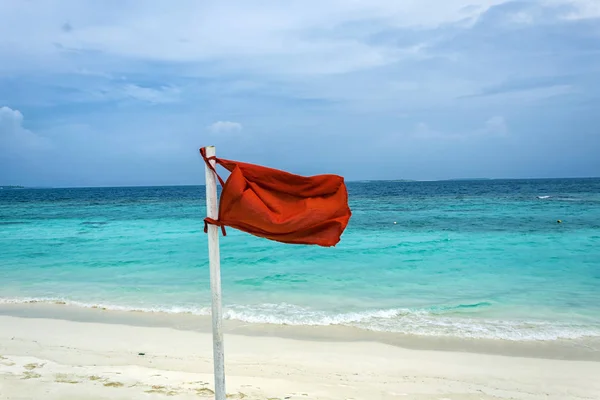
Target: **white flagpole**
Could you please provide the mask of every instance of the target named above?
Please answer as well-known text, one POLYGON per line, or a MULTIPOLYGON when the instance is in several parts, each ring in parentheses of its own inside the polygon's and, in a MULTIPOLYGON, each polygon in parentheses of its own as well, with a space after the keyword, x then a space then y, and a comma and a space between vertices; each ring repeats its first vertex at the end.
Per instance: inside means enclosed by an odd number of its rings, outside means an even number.
MULTIPOLYGON (((211 291, 212 299, 212 320, 213 342, 214 375, 215 379, 215 400, 226 400, 223 339, 222 322, 221 285, 219 241, 218 227, 209 223, 208 228, 208 243, 211 291)), ((217 184, 216 174, 206 164, 205 168, 206 194, 207 217, 218 220, 217 184)), ((216 155, 216 150, 214 146, 205 147, 207 159, 216 155)), ((214 159, 209 161, 214 168, 216 168, 216 163, 214 159)))

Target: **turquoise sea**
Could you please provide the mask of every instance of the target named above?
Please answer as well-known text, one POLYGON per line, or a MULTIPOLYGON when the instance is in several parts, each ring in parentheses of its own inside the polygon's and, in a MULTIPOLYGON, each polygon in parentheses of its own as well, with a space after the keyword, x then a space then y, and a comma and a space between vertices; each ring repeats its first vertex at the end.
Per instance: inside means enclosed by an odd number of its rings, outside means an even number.
MULTIPOLYGON (((349 182, 348 187, 353 216, 340 244, 335 249, 279 244, 230 229, 220 240, 225 318, 248 322, 297 325, 345 325, 371 330, 424 335, 523 340, 553 340, 561 338, 600 337, 600 179, 417 182, 349 182)), ((90 188, 0 190, 0 303, 43 302, 61 301, 84 307, 100 306, 112 309, 208 314, 210 305, 207 239, 203 231, 204 187, 180 187, 90 188)))

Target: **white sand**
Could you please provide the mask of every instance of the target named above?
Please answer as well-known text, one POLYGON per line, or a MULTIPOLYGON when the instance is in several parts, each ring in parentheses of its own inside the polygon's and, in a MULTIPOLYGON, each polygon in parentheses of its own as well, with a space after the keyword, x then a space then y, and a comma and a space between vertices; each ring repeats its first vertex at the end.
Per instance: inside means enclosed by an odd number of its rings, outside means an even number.
MULTIPOLYGON (((367 400, 392 399, 480 400, 485 399, 600 399, 600 363, 588 361, 568 361, 453 352, 410 350, 379 343, 361 342, 321 342, 267 337, 226 335, 227 391, 233 399, 363 399, 367 400)), ((210 334, 164 328, 0 316, 0 399, 78 400, 95 399, 212 399, 212 343, 210 334)))

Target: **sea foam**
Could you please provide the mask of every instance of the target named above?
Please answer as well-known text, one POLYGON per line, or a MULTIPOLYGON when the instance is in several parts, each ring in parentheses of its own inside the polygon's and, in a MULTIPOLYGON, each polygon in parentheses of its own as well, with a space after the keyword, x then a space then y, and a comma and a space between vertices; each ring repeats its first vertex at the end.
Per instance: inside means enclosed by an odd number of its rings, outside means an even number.
MULTIPOLYGON (((378 332, 386 332, 413 335, 481 339, 497 339, 513 341, 549 341, 563 339, 577 339, 587 337, 600 337, 600 325, 581 324, 536 320, 515 320, 480 318, 473 318, 446 315, 462 308, 477 307, 485 307, 487 303, 441 307, 434 307, 426 309, 385 309, 335 313, 311 309, 286 303, 274 304, 265 303, 254 305, 232 305, 224 307, 224 319, 240 321, 253 324, 264 324, 298 326, 343 326, 378 332)), ((130 306, 105 303, 87 303, 57 298, 0 298, 0 304, 31 304, 40 303, 127 312, 186 314, 205 316, 210 315, 210 307, 172 306, 130 306)))

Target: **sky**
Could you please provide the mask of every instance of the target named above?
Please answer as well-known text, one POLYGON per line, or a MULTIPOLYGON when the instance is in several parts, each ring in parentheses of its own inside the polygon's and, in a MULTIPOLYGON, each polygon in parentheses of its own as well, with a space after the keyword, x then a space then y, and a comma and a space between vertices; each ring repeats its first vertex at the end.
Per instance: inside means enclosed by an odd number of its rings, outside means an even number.
POLYGON ((104 0, 4 0, 0 2, 0 185, 51 186, 99 186, 203 184, 205 167, 198 153, 199 146, 215 145, 219 157, 265 165, 303 175, 337 173, 349 180, 388 179, 600 177, 600 0, 503 1, 499 0, 234 0, 212 1, 104 0))

